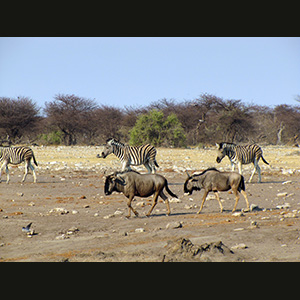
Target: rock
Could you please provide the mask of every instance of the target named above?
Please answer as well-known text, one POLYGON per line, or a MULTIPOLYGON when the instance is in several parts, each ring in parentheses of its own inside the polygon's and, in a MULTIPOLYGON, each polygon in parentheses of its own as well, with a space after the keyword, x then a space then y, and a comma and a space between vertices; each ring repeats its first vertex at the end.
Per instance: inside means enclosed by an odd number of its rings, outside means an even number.
POLYGON ((241 243, 236 245, 232 247, 231 246, 231 250, 242 249, 246 249, 249 247, 243 243, 241 243))
POLYGON ((76 210, 72 210, 72 214, 77 214, 80 213, 76 210))
POLYGON ((17 195, 21 197, 24 196, 24 193, 20 192, 18 192, 17 195))
POLYGON ((258 205, 254 204, 251 204, 250 207, 250 211, 262 211, 262 207, 261 209, 258 205))
POLYGON ((293 182, 290 180, 282 182, 282 185, 289 184, 293 182))
POLYGON ((233 214, 232 212, 232 216, 238 217, 242 216, 245 216, 243 212, 234 212, 233 214))
POLYGON ((33 202, 31 202, 27 205, 30 206, 35 206, 35 203, 33 202))
POLYGON ((137 233, 145 232, 145 229, 143 228, 136 228, 135 231, 137 233))
POLYGON ((280 197, 284 197, 288 195, 288 193, 287 192, 283 192, 281 193, 277 193, 277 195, 275 196, 280 197))
POLYGON ((170 229, 168 228, 172 229, 181 228, 182 226, 182 222, 180 221, 173 221, 175 222, 171 222, 166 225, 166 229, 170 229))
POLYGON ((220 241, 216 242, 207 243, 200 245, 193 244, 189 239, 181 238, 174 241, 169 241, 165 248, 166 248, 166 252, 163 258, 163 262, 172 261, 222 261, 226 256, 226 261, 234 259, 233 251, 231 250, 220 241))
POLYGON ((108 215, 107 215, 102 218, 107 219, 114 217, 116 216, 114 214, 110 214, 108 215))
POLYGON ((287 209, 291 206, 290 205, 289 203, 285 203, 281 205, 277 205, 276 208, 279 209, 287 209))
POLYGON ((243 228, 235 228, 234 231, 243 231, 245 229, 243 228))
POLYGON ((57 213, 63 215, 63 214, 67 214, 70 212, 64 208, 61 208, 57 207, 59 208, 54 208, 49 211, 50 215, 52 213, 57 213))
POLYGON ((63 234, 61 235, 60 235, 55 238, 57 240, 61 240, 67 239, 71 238, 69 237, 64 234, 63 234))
POLYGON ((297 217, 296 213, 295 213, 289 212, 291 213, 287 213, 282 216, 285 218, 297 218, 297 217))
POLYGON ((169 202, 172 203, 178 203, 183 202, 179 199, 175 198, 173 198, 169 199, 169 202))
POLYGON ((117 209, 114 213, 114 215, 122 215, 124 213, 122 211, 118 210, 117 209))

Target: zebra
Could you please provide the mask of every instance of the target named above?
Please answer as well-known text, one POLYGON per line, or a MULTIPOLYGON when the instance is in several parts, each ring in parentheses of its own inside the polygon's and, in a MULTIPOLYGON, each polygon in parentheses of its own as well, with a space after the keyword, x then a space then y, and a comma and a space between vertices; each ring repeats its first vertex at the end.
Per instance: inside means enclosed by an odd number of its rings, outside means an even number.
POLYGON ((109 138, 106 142, 104 149, 101 155, 97 154, 97 158, 105 158, 112 153, 116 155, 122 163, 122 171, 131 170, 130 165, 139 165, 143 164, 145 166, 149 173, 156 173, 156 167, 159 167, 155 157, 157 152, 154 146, 149 144, 145 144, 140 146, 129 146, 125 145, 117 140, 113 138, 109 138))
POLYGON ((24 182, 26 178, 29 168, 32 170, 34 179, 34 183, 36 183, 36 175, 35 170, 31 163, 31 158, 33 158, 34 163, 37 167, 38 166, 33 152, 31 148, 22 146, 18 146, 20 147, 0 147, 0 162, 3 162, 0 169, 0 181, 1 183, 1 178, 2 170, 5 166, 6 171, 7 179, 6 183, 9 183, 10 177, 9 175, 8 164, 11 164, 16 165, 21 163, 25 160, 25 170, 23 178, 21 182, 24 182))
POLYGON ((242 146, 237 145, 233 143, 227 143, 223 142, 219 144, 217 142, 216 144, 218 151, 216 160, 219 164, 226 155, 227 155, 231 163, 232 170, 233 172, 236 164, 238 165, 238 169, 240 174, 242 175, 242 164, 246 164, 253 163, 254 168, 250 177, 249 182, 251 181, 256 169, 258 173, 258 182, 261 183, 261 170, 258 164, 260 158, 262 158, 263 162, 268 165, 270 164, 264 159, 262 153, 262 149, 257 144, 253 144, 242 146))

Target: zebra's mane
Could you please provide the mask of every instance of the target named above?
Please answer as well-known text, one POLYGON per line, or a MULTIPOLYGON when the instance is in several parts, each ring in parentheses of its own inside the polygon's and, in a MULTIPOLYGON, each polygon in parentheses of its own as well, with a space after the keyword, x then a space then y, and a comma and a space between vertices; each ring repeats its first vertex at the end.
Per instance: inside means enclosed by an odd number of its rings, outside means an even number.
POLYGON ((111 145, 115 145, 123 147, 126 145, 122 143, 117 140, 118 139, 112 138, 110 138, 106 140, 106 144, 107 143, 111 142, 111 145))
POLYGON ((228 147, 232 148, 238 146, 234 143, 224 142, 222 142, 218 145, 220 145, 219 149, 221 149, 228 146, 228 147))

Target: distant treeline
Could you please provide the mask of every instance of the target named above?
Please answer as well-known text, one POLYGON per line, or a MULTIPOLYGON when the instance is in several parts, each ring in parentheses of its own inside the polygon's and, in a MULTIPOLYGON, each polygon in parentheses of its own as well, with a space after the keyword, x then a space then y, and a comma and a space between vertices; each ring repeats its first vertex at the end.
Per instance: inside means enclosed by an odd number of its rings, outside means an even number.
MULTIPOLYGON (((121 108, 105 105, 98 105, 95 100, 68 94, 59 94, 54 96, 53 101, 46 102, 44 108, 38 107, 34 101, 27 97, 9 98, 0 96, 0 144, 4 145, 25 144, 49 145, 54 144, 74 145, 78 144, 89 145, 103 144, 110 137, 114 137, 125 143, 133 144, 151 143, 157 146, 176 147, 213 145, 217 142, 223 141, 239 143, 280 144, 298 145, 300 132, 300 105, 278 105, 274 107, 259 105, 246 104, 239 100, 224 99, 208 94, 203 94, 196 99, 179 102, 172 99, 163 99, 153 102, 149 105, 136 107, 128 106, 121 108)), ((300 102, 300 95, 297 95, 295 103, 300 102)))

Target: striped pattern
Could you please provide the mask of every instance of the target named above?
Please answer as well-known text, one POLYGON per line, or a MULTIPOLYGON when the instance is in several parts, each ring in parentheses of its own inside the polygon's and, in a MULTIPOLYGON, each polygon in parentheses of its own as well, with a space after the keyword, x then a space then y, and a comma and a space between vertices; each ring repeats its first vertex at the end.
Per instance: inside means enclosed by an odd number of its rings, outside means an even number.
POLYGON ((258 165, 259 160, 261 157, 265 164, 269 164, 263 157, 261 147, 255 144, 245 145, 246 146, 241 146, 231 143, 227 143, 221 142, 223 143, 217 144, 218 150, 217 161, 219 164, 226 155, 229 158, 232 166, 232 171, 234 171, 234 164, 238 164, 239 173, 242 174, 242 165, 245 164, 253 163, 254 169, 249 180, 250 183, 251 181, 256 169, 259 177, 258 182, 261 182, 261 171, 258 165))
POLYGON ((123 165, 122 170, 130 169, 130 165, 135 165, 135 166, 143 164, 147 169, 149 173, 156 173, 156 167, 159 167, 156 161, 156 154, 157 152, 154 146, 147 144, 144 145, 131 147, 132 146, 127 146, 112 138, 107 140, 107 148, 108 152, 104 154, 106 156, 111 153, 113 153, 119 158, 123 165))
MULTIPOLYGON (((21 163, 25 161, 25 170, 24 175, 22 181, 23 182, 25 181, 29 168, 33 171, 34 182, 36 182, 36 176, 34 168, 31 163, 31 159, 33 159, 34 163, 36 166, 38 165, 35 158, 34 154, 31 148, 27 147, 19 146, 21 147, 0 147, 0 162, 3 162, 2 163, 0 171, 0 178, 1 178, 2 170, 5 166, 7 177, 7 184, 9 181, 9 177, 8 164, 11 164, 16 165, 21 163)), ((1 183, 1 179, 0 180, 1 183)))

